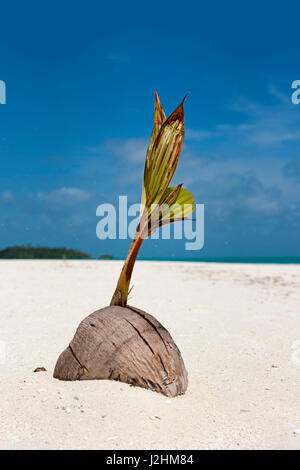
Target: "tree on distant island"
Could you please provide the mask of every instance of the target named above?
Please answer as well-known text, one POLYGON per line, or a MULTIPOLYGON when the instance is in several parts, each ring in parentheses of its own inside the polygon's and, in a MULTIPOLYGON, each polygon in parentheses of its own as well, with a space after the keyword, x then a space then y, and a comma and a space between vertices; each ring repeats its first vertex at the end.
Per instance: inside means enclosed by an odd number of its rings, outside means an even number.
POLYGON ((102 254, 104 255, 100 255, 98 258, 98 259, 105 260, 109 260, 114 259, 113 255, 109 254, 102 254))
POLYGON ((0 251, 0 259, 88 259, 92 256, 78 250, 72 249, 68 249, 64 247, 32 247, 30 244, 25 246, 14 246, 8 247, 0 251))

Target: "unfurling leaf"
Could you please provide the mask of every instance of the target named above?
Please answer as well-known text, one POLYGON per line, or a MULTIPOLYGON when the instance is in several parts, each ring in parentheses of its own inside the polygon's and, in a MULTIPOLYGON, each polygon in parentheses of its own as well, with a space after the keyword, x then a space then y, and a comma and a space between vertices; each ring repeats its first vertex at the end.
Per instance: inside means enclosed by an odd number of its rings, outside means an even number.
POLYGON ((171 180, 177 166, 183 143, 184 135, 184 116, 183 105, 184 99, 171 115, 164 121, 164 112, 156 93, 155 113, 154 118, 154 127, 147 152, 144 176, 144 181, 142 202, 148 207, 153 203, 159 203, 167 188, 171 180))
POLYGON ((182 185, 175 187, 168 187, 177 166, 183 144, 184 134, 184 117, 183 104, 185 97, 180 104, 170 116, 166 119, 165 114, 156 91, 155 92, 155 100, 154 125, 146 157, 142 197, 141 214, 139 231, 141 236, 145 238, 159 226, 174 222, 178 220, 182 220, 194 210, 194 199, 191 193, 185 189, 182 189, 182 185))
POLYGON ((181 187, 183 185, 180 185, 175 188, 169 187, 168 190, 168 194, 165 200, 162 204, 158 204, 152 205, 152 210, 150 218, 150 222, 148 230, 148 235, 154 232, 157 228, 162 226, 168 224, 183 220, 194 211, 194 198, 191 192, 181 187))
POLYGON ((147 196, 146 195, 146 187, 148 187, 148 181, 149 169, 152 163, 152 159, 154 155, 153 148, 155 141, 163 123, 165 122, 166 118, 165 114, 160 101, 156 89, 155 91, 155 101, 154 120, 154 124, 150 141, 147 152, 144 173, 144 177, 142 197, 142 204, 145 205, 147 196))

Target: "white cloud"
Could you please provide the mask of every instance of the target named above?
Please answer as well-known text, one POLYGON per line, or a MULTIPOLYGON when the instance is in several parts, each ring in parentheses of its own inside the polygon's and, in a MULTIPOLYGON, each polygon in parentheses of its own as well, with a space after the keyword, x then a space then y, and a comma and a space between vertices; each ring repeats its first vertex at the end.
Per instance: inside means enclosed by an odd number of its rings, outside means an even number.
POLYGON ((62 188, 54 190, 49 193, 45 193, 39 192, 36 197, 40 200, 51 202, 56 204, 71 203, 86 201, 92 197, 91 193, 81 189, 72 187, 62 187, 62 188))
POLYGON ((202 141, 208 139, 212 137, 214 137, 214 133, 211 132, 206 130, 201 130, 187 129, 186 132, 185 138, 188 140, 198 141, 202 141))
POLYGON ((278 200, 272 199, 270 195, 265 192, 261 192, 263 193, 257 195, 253 197, 250 197, 244 201, 246 206, 249 210, 260 214, 269 215, 279 215, 283 211, 283 207, 278 200))
POLYGON ((144 163, 148 144, 148 140, 144 138, 132 138, 130 139, 119 140, 113 139, 107 140, 104 145, 107 151, 113 155, 128 162, 136 164, 144 163))
POLYGON ((300 158, 296 159, 293 159, 284 165, 282 169, 282 174, 283 174, 285 178, 291 179, 299 183, 300 183, 300 158))
POLYGON ((240 98, 233 107, 236 111, 244 114, 248 120, 245 127, 240 126, 242 125, 235 126, 236 136, 242 138, 246 144, 252 143, 257 145, 270 146, 281 144, 286 142, 300 140, 300 117, 299 113, 291 103, 286 101, 284 95, 273 86, 268 91, 279 101, 275 104, 269 105, 263 105, 240 98))
MULTIPOLYGON (((268 89, 270 94, 274 96, 277 100, 284 104, 290 104, 291 100, 290 95, 287 93, 285 94, 281 92, 275 84, 270 84, 268 89)), ((291 91, 289 90, 288 90, 289 92, 291 91)))
POLYGON ((274 132, 266 130, 261 132, 259 131, 254 132, 252 136, 249 138, 250 142, 267 145, 279 144, 288 141, 295 140, 299 140, 299 134, 286 132, 283 130, 280 132, 274 132))
POLYGON ((0 202, 5 204, 9 204, 15 202, 15 199, 12 191, 9 190, 5 190, 0 196, 0 202))
POLYGON ((255 148, 272 147, 292 141, 300 141, 300 116, 299 111, 295 105, 292 105, 288 95, 281 92, 273 83, 268 89, 269 93, 277 102, 266 105, 262 105, 256 102, 247 100, 243 97, 236 98, 229 109, 244 116, 244 122, 237 124, 219 124, 212 130, 193 130, 187 131, 187 137, 191 140, 203 140, 212 137, 222 139, 227 146, 230 142, 237 147, 245 147, 250 145, 255 148))

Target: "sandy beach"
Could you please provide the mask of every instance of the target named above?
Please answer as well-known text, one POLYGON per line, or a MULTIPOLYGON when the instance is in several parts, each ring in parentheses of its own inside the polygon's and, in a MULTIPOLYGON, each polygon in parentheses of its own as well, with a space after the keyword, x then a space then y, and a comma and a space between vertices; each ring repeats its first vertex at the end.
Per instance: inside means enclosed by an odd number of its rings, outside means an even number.
POLYGON ((117 382, 105 381, 62 382, 51 378, 58 355, 69 343, 80 321, 88 314, 109 304, 122 264, 118 261, 0 261, 0 296, 2 356, 0 367, 0 449, 300 449, 300 265, 256 265, 137 261, 133 277, 134 288, 130 296, 130 304, 151 313, 169 330, 182 353, 189 375, 189 386, 186 394, 175 399, 117 382), (45 367, 46 372, 32 372, 38 367, 45 367))

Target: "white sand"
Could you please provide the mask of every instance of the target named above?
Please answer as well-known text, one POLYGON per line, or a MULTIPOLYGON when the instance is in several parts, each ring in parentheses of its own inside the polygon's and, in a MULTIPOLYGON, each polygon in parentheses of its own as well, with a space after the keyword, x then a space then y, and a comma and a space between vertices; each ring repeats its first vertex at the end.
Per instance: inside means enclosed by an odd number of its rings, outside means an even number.
POLYGON ((138 262, 133 275, 134 287, 130 303, 156 316, 170 332, 181 350, 189 375, 189 387, 186 395, 173 399, 149 391, 110 381, 61 382, 53 379, 52 374, 57 357, 70 341, 79 322, 89 313, 109 303, 121 266, 118 261, 0 261, 0 304, 1 320, 0 339, 6 343, 6 363, 0 366, 0 448, 35 449, 69 448, 88 449, 249 449, 300 448, 300 435, 293 432, 300 429, 300 266, 138 262), (48 372, 32 373, 37 366, 44 366, 48 372), (159 416, 161 420, 154 420, 150 417, 159 416))

